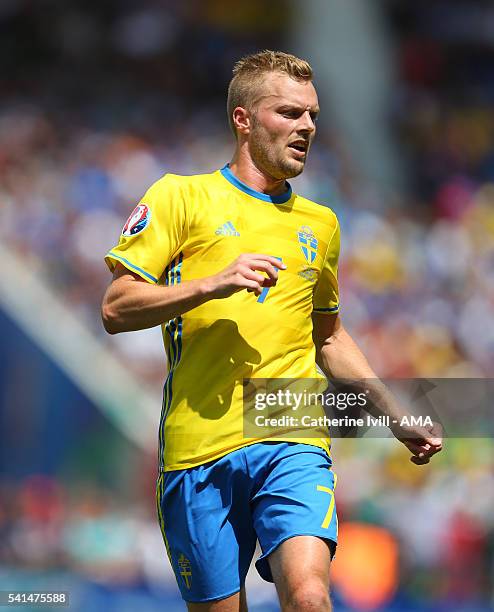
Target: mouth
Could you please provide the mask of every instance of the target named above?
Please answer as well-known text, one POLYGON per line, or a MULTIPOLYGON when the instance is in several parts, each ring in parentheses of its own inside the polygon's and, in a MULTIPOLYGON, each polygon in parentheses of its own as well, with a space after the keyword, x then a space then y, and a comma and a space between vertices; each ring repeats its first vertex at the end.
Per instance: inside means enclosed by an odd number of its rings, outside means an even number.
POLYGON ((297 158, 303 158, 307 155, 308 147, 308 142, 306 141, 300 140, 290 143, 288 146, 295 154, 297 158))

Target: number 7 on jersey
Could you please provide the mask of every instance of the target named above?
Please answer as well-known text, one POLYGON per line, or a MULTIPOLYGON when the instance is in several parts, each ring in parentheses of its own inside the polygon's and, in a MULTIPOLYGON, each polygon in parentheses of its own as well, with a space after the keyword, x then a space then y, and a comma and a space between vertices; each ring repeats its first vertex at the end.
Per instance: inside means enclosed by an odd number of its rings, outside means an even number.
MULTIPOLYGON (((268 292, 271 288, 272 287, 264 287, 261 293, 257 299, 256 301, 259 303, 264 303, 265 300, 267 296, 268 292)), ((282 260, 282 258, 280 257, 273 256, 281 262, 282 260)))

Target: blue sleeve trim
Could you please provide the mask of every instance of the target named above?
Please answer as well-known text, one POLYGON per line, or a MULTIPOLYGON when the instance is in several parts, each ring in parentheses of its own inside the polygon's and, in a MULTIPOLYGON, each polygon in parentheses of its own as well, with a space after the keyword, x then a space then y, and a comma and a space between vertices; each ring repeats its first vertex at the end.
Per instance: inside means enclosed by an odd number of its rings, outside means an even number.
POLYGON ((320 312, 335 312, 339 310, 339 305, 336 306, 331 308, 313 308, 313 311, 320 312))
POLYGON ((129 261, 125 258, 118 255, 110 251, 106 257, 111 257, 119 260, 131 269, 141 274, 155 283, 159 280, 141 268, 135 265, 129 261))

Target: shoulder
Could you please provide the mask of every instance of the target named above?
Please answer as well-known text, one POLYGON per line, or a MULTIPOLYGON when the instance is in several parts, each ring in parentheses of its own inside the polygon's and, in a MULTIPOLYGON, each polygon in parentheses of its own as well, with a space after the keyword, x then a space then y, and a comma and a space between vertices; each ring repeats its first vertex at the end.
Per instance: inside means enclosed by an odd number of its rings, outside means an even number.
POLYGON ((154 202, 155 205, 170 204, 174 202, 178 205, 187 205, 203 192, 208 189, 214 179, 214 174, 193 175, 181 175, 170 173, 166 173, 149 187, 143 199, 147 204, 147 201, 154 202))
POLYGON ((179 174, 166 173, 159 179, 158 179, 154 185, 159 187, 166 188, 187 189, 200 187, 209 185, 215 178, 216 173, 189 175, 177 175, 179 174))
POLYGON ((335 227, 339 225, 337 216, 333 209, 329 205, 313 201, 298 194, 294 194, 295 198, 295 202, 294 203, 296 207, 307 212, 316 217, 323 223, 330 225, 331 227, 335 227))

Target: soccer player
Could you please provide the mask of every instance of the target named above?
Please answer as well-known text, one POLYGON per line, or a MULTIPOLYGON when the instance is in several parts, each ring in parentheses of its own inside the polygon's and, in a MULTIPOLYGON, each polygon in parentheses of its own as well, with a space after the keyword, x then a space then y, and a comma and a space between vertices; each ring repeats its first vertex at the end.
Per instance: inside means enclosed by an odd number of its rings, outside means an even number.
MULTIPOLYGON (((294 194, 287 180, 302 173, 316 130, 319 105, 308 62, 283 52, 264 51, 237 61, 228 90, 228 118, 237 144, 231 162, 211 174, 191 176, 166 175, 151 186, 124 226, 118 245, 105 258, 114 276, 101 305, 104 324, 109 334, 161 325, 170 368, 164 388, 159 437, 158 515, 166 549, 182 595, 190 611, 228 612, 247 609, 244 582, 258 539, 263 553, 255 564, 262 578, 275 583, 283 611, 330 610, 329 569, 338 534, 328 437, 269 437, 247 438, 243 436, 243 381, 251 378, 318 379, 315 361, 329 378, 376 379, 374 372, 339 320, 337 270, 340 226, 331 209, 294 194)), ((412 461, 422 465, 441 448, 441 439, 424 428, 413 441, 401 429, 394 432, 412 451, 412 461)), ((397 410, 377 379, 372 391, 387 415, 397 410)))

